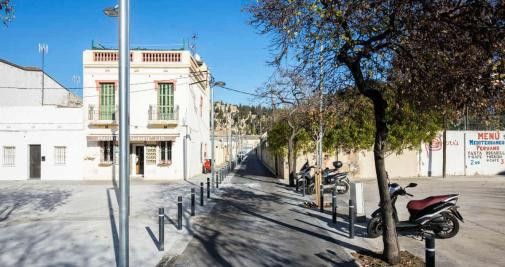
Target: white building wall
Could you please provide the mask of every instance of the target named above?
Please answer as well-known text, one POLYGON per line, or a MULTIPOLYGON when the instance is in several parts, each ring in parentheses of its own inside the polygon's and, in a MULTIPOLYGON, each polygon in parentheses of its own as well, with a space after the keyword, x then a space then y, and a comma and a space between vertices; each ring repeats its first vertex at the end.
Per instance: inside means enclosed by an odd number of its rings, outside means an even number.
POLYGON ((0 107, 0 180, 29 180, 29 144, 41 144, 41 156, 46 158, 41 163, 41 180, 78 180, 82 179, 82 169, 84 144, 84 140, 82 108, 59 108, 52 106, 46 106, 42 107, 0 107), (5 146, 15 146, 15 166, 5 166, 3 160, 5 146), (64 165, 56 165, 54 157, 54 146, 66 146, 66 157, 64 165))
MULTIPOLYGON (((32 68, 24 68, 13 64, 9 64, 0 59, 0 107, 13 106, 40 106, 42 102, 42 71, 32 68)), ((76 105, 80 100, 48 75, 44 73, 44 105, 50 105, 67 106, 76 105)))

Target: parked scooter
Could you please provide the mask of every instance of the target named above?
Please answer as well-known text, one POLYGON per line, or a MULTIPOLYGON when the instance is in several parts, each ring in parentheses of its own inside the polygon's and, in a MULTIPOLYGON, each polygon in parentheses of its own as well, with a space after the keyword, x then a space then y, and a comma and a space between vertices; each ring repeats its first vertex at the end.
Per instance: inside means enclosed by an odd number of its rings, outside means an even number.
POLYGON ((310 173, 311 169, 312 169, 316 166, 310 166, 308 160, 307 160, 300 170, 300 171, 297 175, 297 181, 298 187, 302 188, 303 191, 305 188, 305 193, 310 194, 314 193, 314 178, 310 173), (305 185, 304 183, 305 180, 305 185))
MULTIPOLYGON (((350 187, 350 183, 347 172, 340 173, 338 171, 343 165, 341 161, 333 162, 334 169, 327 168, 322 172, 323 178, 323 185, 335 185, 336 190, 337 194, 343 194, 347 193, 350 187)), ((310 172, 315 166, 310 166, 307 160, 302 167, 297 175, 297 180, 298 186, 303 188, 303 181, 305 181, 305 187, 307 195, 316 192, 314 187, 315 183, 315 178, 310 172)))
MULTIPOLYGON (((396 183, 388 183, 390 196, 392 201, 393 211, 393 216, 396 223, 396 228, 398 232, 416 232, 421 233, 425 231, 432 231, 437 237, 442 239, 454 237, 459 232, 459 224, 458 219, 463 222, 463 218, 457 209, 456 203, 460 194, 454 194, 433 196, 420 200, 413 200, 408 202, 407 206, 410 216, 408 221, 399 221, 395 204, 398 196, 413 196, 405 191, 406 188, 412 187, 416 187, 417 183, 411 183, 404 188, 396 183)), ((368 237, 375 238, 382 235, 382 220, 381 213, 382 207, 372 213, 372 218, 368 223, 367 229, 368 237)))
POLYGON ((338 172, 338 171, 343 165, 341 161, 337 161, 333 162, 334 169, 332 169, 326 168, 323 172, 323 180, 325 185, 335 184, 336 193, 339 194, 343 194, 347 193, 350 187, 350 182, 348 178, 348 173, 346 172, 338 172))

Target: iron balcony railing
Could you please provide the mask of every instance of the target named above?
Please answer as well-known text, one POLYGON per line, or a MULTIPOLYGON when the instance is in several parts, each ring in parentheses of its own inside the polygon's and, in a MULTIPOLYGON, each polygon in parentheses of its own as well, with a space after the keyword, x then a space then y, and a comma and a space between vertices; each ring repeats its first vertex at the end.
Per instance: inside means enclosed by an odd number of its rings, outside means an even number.
POLYGON ((149 105, 148 116, 148 120, 151 121, 178 121, 179 117, 179 110, 178 106, 172 107, 160 107, 152 105, 150 107, 149 105))
POLYGON ((90 106, 88 110, 88 120, 93 122, 94 121, 110 121, 114 122, 117 120, 118 116, 117 107, 113 109, 98 109, 93 106, 90 106))

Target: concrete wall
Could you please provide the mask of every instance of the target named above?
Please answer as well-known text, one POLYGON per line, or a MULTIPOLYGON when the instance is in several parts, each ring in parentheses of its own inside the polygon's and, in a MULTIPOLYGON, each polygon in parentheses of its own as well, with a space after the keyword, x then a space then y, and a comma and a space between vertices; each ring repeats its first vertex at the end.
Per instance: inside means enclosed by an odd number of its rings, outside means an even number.
MULTIPOLYGON (((40 106, 42 102, 42 87, 41 83, 42 79, 42 71, 32 68, 24 68, 4 61, 0 61, 0 88, 0 107, 15 106, 40 106)), ((80 104, 80 99, 63 87, 51 77, 44 73, 44 105, 70 106, 74 107, 80 104)))
POLYGON ((82 179, 83 161, 83 153, 85 142, 83 131, 82 114, 82 108, 59 108, 52 106, 46 106, 42 107, 0 107, 0 180, 27 180, 29 177, 29 144, 41 144, 41 156, 45 157, 45 161, 41 162, 41 180, 78 180, 82 179), (5 166, 3 160, 4 146, 15 146, 15 166, 5 166), (56 165, 54 158, 54 146, 66 146, 66 161, 64 165, 56 165))
MULTIPOLYGON (((446 175, 490 175, 505 174, 505 131, 447 131, 447 150, 446 157, 447 161, 446 170, 446 175)), ((435 140, 431 144, 426 144, 422 147, 421 160, 421 176, 441 176, 443 167, 443 135, 439 134, 435 140)))

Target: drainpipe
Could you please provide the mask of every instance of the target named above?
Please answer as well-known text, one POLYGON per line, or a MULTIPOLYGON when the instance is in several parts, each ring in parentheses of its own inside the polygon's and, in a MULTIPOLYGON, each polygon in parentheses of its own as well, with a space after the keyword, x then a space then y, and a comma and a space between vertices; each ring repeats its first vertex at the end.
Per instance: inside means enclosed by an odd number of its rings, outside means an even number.
POLYGON ((188 176, 187 165, 188 143, 187 145, 189 135, 188 134, 188 126, 186 122, 185 129, 185 133, 183 141, 183 176, 184 180, 187 180, 188 176))

